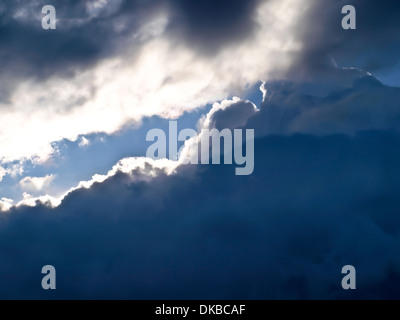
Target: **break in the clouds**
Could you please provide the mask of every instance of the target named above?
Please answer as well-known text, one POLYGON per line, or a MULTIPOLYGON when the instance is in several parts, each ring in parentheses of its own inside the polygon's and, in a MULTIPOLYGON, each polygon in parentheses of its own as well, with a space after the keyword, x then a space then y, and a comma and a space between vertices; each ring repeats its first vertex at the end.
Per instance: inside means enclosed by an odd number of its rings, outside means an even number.
MULTIPOLYGON (((340 27, 342 1, 329 2, 327 7, 319 1, 264 0, 236 1, 185 1, 171 0, 125 1, 121 0, 48 2, 57 8, 57 30, 46 31, 41 28, 41 11, 44 1, 4 1, 1 6, 1 55, 0 98, 2 114, 0 125, 2 129, 0 143, 3 162, 26 159, 42 162, 48 160, 56 151, 51 143, 65 139, 76 140, 78 136, 99 132, 110 134, 133 122, 139 123, 144 116, 178 117, 185 111, 234 95, 242 94, 246 87, 259 81, 274 78, 307 79, 315 68, 328 75, 323 81, 331 82, 335 70, 332 65, 360 67, 370 71, 389 67, 398 60, 395 19, 398 10, 394 1, 382 8, 370 2, 356 3, 359 27, 356 32, 344 32, 340 27)), ((341 82, 337 76, 334 83, 341 82)))
POLYGON ((189 4, 185 1, 82 1, 54 3, 57 10, 57 29, 44 31, 41 27, 40 18, 42 1, 32 2, 28 5, 18 2, 4 2, 1 32, 6 35, 2 39, 3 72, 0 81, 5 84, 3 88, 0 125, 2 129, 0 144, 4 161, 33 158, 40 162, 46 161, 54 152, 51 142, 64 139, 75 140, 78 136, 97 132, 114 133, 127 124, 141 121, 142 117, 157 115, 169 118, 180 116, 184 112, 244 91, 246 87, 270 75, 281 73, 289 66, 292 54, 302 46, 296 39, 294 31, 298 22, 302 1, 234 1, 230 4, 220 1, 203 1, 196 4, 189 4))

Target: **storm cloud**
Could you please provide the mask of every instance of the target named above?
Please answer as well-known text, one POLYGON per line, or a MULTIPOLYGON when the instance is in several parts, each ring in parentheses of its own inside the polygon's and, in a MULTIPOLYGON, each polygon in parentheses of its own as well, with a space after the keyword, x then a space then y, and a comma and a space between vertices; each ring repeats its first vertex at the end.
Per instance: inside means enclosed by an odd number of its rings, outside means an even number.
POLYGON ((290 72, 290 76, 295 77, 301 75, 306 78, 324 77, 324 73, 330 73, 334 63, 342 67, 355 67, 372 72, 389 69, 398 63, 400 54, 400 41, 396 35, 400 32, 399 16, 400 8, 397 0, 390 0, 380 3, 375 1, 339 0, 337 1, 313 1, 306 9, 304 22, 298 25, 298 32, 303 44, 303 51, 296 59, 293 68, 290 72), (352 5, 356 8, 357 30, 342 30, 341 23, 343 17, 342 8, 346 5, 352 5))
POLYGON ((141 27, 157 15, 163 12, 171 17, 166 36, 191 45, 196 41, 198 47, 211 50, 217 49, 234 40, 236 46, 239 41, 248 37, 254 27, 253 15, 259 1, 233 1, 228 4, 223 1, 208 1, 193 2, 174 0, 155 0, 139 1, 115 0, 99 1, 89 0, 67 1, 36 1, 24 2, 7 0, 2 3, 0 14, 0 44, 1 68, 8 78, 21 77, 33 77, 38 80, 56 75, 60 77, 72 77, 79 71, 93 67, 104 58, 121 55, 125 48, 134 45, 138 51, 144 40, 137 37, 141 27), (41 8, 46 5, 53 5, 57 10, 57 32, 44 32, 41 26, 41 8))
POLYGON ((332 92, 326 96, 321 97, 311 94, 309 89, 295 82, 285 81, 272 81, 262 84, 265 92, 264 100, 261 105, 260 112, 249 121, 249 127, 256 129, 258 135, 277 134, 286 134, 300 133, 320 135, 335 134, 339 133, 353 135, 360 131, 371 130, 383 130, 399 132, 400 109, 398 104, 400 100, 400 88, 384 85, 373 76, 362 76, 354 79, 353 84, 344 89, 332 92))
POLYGON ((38 0, 28 3, 6 0, 0 6, 0 107, 4 113, 0 119, 1 179, 15 175, 21 188, 37 193, 15 205, 12 199, 1 198, 0 229, 0 299, 361 299, 399 299, 400 269, 400 193, 400 114, 398 105, 400 88, 389 86, 374 76, 374 72, 392 68, 398 62, 399 6, 391 0, 385 2, 261 0, 240 1, 120 0, 43 2, 38 0), (60 198, 40 194, 55 184, 56 172, 22 177, 22 159, 33 159, 36 165, 59 160, 53 141, 77 141, 93 133, 114 134, 127 125, 155 115, 168 119, 175 119, 206 104, 212 104, 211 110, 200 119, 198 128, 255 129, 255 171, 250 176, 236 176, 232 165, 181 165, 177 162, 139 158, 123 158, 105 175, 95 174, 91 181, 83 181, 60 198), (58 19, 57 32, 41 30, 41 7, 45 4, 55 4, 58 19), (357 9, 357 30, 344 31, 341 27, 341 7, 353 3, 357 9), (52 264, 57 269, 57 291, 44 291, 41 287, 41 267, 52 264), (343 291, 341 268, 353 264, 357 270, 357 291, 343 291), (260 80, 263 99, 258 106, 244 95, 260 80))
MULTIPOLYGON (((250 102, 237 99, 214 106, 208 117, 210 124, 216 128, 227 120, 232 128, 243 126, 236 118, 249 118, 246 127, 254 127, 259 137, 255 142, 255 172, 245 177, 235 176, 232 166, 180 166, 168 173, 149 160, 141 159, 142 166, 132 170, 121 164, 109 176, 71 191, 57 208, 52 208, 44 201, 38 201, 35 207, 13 208, 2 216, 0 240, 8 245, 0 249, 1 298, 199 299, 368 299, 399 298, 399 291, 392 289, 400 274, 400 260, 397 253, 400 249, 400 226, 398 217, 400 181, 400 134, 386 126, 376 128, 373 122, 350 121, 346 128, 353 126, 351 134, 346 134, 333 115, 329 133, 276 135, 273 131, 260 131, 273 102, 290 114, 291 102, 305 107, 296 111, 297 117, 314 132, 314 122, 307 120, 309 112, 304 100, 317 110, 333 110, 343 100, 350 100, 352 105, 366 101, 364 94, 379 94, 383 112, 387 111, 387 119, 393 118, 390 103, 397 90, 383 85, 371 77, 357 79, 352 87, 324 98, 318 109, 318 99, 294 94, 287 83, 276 83, 273 91, 265 96, 258 112, 250 102), (57 291, 45 293, 40 286, 40 269, 48 263, 57 268, 57 291), (357 268, 357 291, 345 292, 341 287, 341 268, 349 263, 357 268)), ((297 121, 293 120, 281 123, 282 129, 297 121)))
POLYGON ((0 237, 3 244, 0 251, 1 298, 80 298, 179 299, 350 298, 399 298, 399 293, 385 290, 388 280, 400 273, 398 253, 400 248, 398 219, 400 175, 400 136, 388 133, 370 132, 353 137, 337 136, 318 138, 312 136, 272 137, 256 140, 256 172, 250 177, 235 177, 230 166, 181 167, 176 174, 168 176, 162 173, 152 180, 136 180, 139 173, 127 174, 119 173, 102 183, 72 192, 57 209, 50 209, 42 205, 14 209, 3 217, 0 237), (341 267, 352 263, 358 270, 357 292, 347 293, 341 289, 341 267), (57 291, 45 293, 40 286, 40 269, 48 263, 57 268, 57 291))

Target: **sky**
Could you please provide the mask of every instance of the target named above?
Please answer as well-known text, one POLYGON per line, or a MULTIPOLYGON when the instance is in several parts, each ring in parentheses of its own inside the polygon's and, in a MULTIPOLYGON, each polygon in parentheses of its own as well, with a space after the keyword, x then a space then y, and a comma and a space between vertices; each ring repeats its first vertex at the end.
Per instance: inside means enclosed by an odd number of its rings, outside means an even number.
POLYGON ((396 299, 400 298, 400 210, 400 22, 399 1, 319 0, 98 0, 26 1, 4 0, 0 5, 0 197, 0 299, 396 299), (182 152, 180 159, 151 159, 146 154, 152 143, 145 138, 151 129, 161 129, 168 133, 170 121, 177 121, 178 130, 193 129, 198 135, 177 146, 185 151, 196 149, 203 129, 254 130, 254 172, 244 176, 235 175, 236 164, 184 164, 186 153, 182 152), (53 265, 57 271, 57 290, 43 290, 40 284, 43 265, 53 265), (343 290, 341 269, 348 264, 357 269, 357 290, 343 290), (342 6, 353 5, 356 10, 357 29, 342 29, 342 6), (44 30, 41 23, 45 4, 56 7, 56 30, 44 30))

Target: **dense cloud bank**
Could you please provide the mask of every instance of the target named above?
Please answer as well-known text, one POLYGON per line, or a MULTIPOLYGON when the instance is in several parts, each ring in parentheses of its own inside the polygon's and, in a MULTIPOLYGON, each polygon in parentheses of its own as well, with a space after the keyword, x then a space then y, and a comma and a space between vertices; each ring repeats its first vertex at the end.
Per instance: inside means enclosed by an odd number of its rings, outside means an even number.
MULTIPOLYGON (((132 37, 141 27, 160 13, 167 13, 169 17, 165 35, 170 38, 196 48, 199 52, 208 54, 232 43, 236 46, 250 38, 259 26, 255 20, 257 12, 268 0, 233 0, 228 3, 221 0, 187 1, 179 0, 113 0, 43 1, 37 0, 28 2, 5 0, 2 4, 0 14, 2 40, 2 70, 7 69, 14 72, 17 64, 23 64, 18 71, 44 76, 76 68, 85 68, 105 57, 120 54, 123 47, 132 41, 132 37), (45 4, 52 4, 58 9, 59 28, 58 32, 43 32, 40 25, 41 9, 45 4)), ((398 61, 400 45, 397 35, 399 31, 398 17, 400 9, 397 0, 388 0, 383 4, 373 1, 305 1, 300 9, 289 2, 283 9, 276 6, 274 10, 282 10, 281 16, 290 15, 290 6, 301 12, 302 17, 297 23, 296 31, 302 42, 302 52, 298 61, 299 68, 305 71, 325 69, 327 58, 333 57, 341 63, 373 71, 394 66, 398 61), (357 31, 344 32, 340 25, 342 15, 341 10, 344 5, 354 5, 357 10, 357 31)), ((140 40, 134 37, 134 42, 140 40)))
MULTIPOLYGON (((399 107, 400 95, 400 88, 396 87, 385 86, 372 76, 354 77, 352 84, 343 89, 332 92, 326 96, 320 97, 303 91, 307 90, 297 83, 286 81, 273 81, 262 84, 265 93, 260 112, 249 121, 249 127, 255 127, 259 136, 271 134, 281 134, 306 133, 321 135, 340 133, 351 135, 364 130, 387 130, 400 131, 400 111, 399 107)), ((342 72, 346 77, 346 72, 342 72)))
MULTIPOLYGON (((2 216, 0 238, 0 298, 64 298, 199 299, 241 299, 400 298, 398 290, 400 271, 400 221, 398 217, 400 206, 400 135, 390 126, 392 117, 391 94, 398 95, 397 89, 386 87, 370 77, 356 80, 353 86, 324 99, 320 111, 358 96, 380 94, 381 113, 387 112, 387 126, 369 126, 361 121, 349 122, 347 127, 352 127, 351 134, 337 126, 335 117, 331 117, 333 129, 326 134, 317 134, 286 132, 284 136, 261 130, 272 101, 279 101, 284 111, 291 108, 290 101, 301 101, 301 94, 290 94, 286 84, 271 86, 258 113, 242 111, 252 108, 248 102, 238 101, 214 113, 210 120, 216 128, 226 119, 233 127, 240 125, 233 113, 246 114, 249 120, 246 126, 255 128, 259 137, 255 143, 255 172, 247 177, 234 176, 234 166, 180 166, 175 174, 167 175, 161 169, 155 178, 148 180, 140 170, 129 174, 120 172, 88 189, 78 189, 69 194, 58 208, 50 209, 43 205, 13 209, 2 216), (41 267, 48 263, 57 268, 57 291, 46 292, 40 288, 41 267), (341 268, 349 263, 357 268, 357 291, 345 292, 341 287, 341 268)), ((319 101, 316 96, 307 101, 319 101)))
POLYGON ((126 174, 118 174, 101 184, 74 192, 56 210, 40 206, 13 210, 3 219, 1 231, 0 298, 168 298, 189 299, 338 298, 399 298, 398 292, 389 290, 399 275, 400 225, 397 217, 400 207, 400 137, 394 133, 366 132, 351 138, 339 135, 322 138, 300 135, 285 138, 277 136, 256 140, 256 172, 250 177, 236 177, 231 166, 183 168, 174 176, 161 175, 149 182, 133 182, 126 174), (46 263, 57 267, 57 291, 45 293, 40 286, 40 269, 46 263), (352 263, 358 270, 357 292, 344 292, 341 288, 341 267, 352 263))

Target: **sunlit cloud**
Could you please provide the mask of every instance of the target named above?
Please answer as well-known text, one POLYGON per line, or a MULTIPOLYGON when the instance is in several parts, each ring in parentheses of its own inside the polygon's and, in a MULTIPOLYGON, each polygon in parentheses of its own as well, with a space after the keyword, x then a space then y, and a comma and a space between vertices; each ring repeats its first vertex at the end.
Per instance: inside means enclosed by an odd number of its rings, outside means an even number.
MULTIPOLYGON (((42 81, 27 79, 18 83, 10 98, 10 105, 4 106, 0 124, 0 147, 3 161, 36 158, 43 163, 54 153, 51 143, 65 138, 74 141, 81 135, 85 135, 95 132, 113 133, 121 129, 125 124, 133 122, 139 123, 143 117, 157 115, 167 118, 177 118, 184 112, 227 97, 234 91, 240 93, 247 86, 261 79, 274 76, 289 66, 294 53, 301 48, 301 43, 295 40, 294 30, 300 18, 303 1, 286 1, 269 1, 260 6, 255 17, 258 29, 254 36, 247 40, 223 49, 214 56, 201 56, 185 45, 171 43, 166 30, 169 19, 168 11, 160 12, 149 21, 136 33, 116 56, 104 59, 92 68, 83 69, 72 78, 67 80, 56 75, 42 81)), ((105 1, 98 1, 89 4, 89 11, 96 12, 104 7, 105 1)))
POLYGON ((55 177, 54 175, 47 175, 44 177, 26 177, 22 179, 19 183, 21 187, 22 190, 28 192, 36 192, 43 191, 49 188, 55 177))

